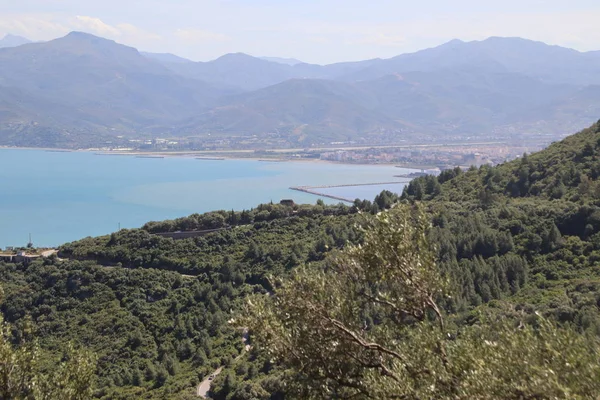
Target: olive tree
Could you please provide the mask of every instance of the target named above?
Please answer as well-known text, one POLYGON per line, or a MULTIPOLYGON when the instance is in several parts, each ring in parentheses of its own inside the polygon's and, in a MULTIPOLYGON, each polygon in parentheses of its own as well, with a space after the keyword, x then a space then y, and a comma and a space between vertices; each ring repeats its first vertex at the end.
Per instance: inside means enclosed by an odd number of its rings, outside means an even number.
POLYGON ((363 227, 364 239, 361 245, 350 247, 321 265, 300 267, 289 278, 273 280, 274 294, 253 296, 247 305, 244 316, 235 322, 249 328, 256 346, 266 352, 288 372, 285 383, 290 397, 304 398, 411 399, 458 399, 595 398, 600 392, 600 353, 597 341, 567 329, 559 328, 539 317, 535 326, 490 318, 475 325, 449 328, 446 315, 439 305, 440 300, 449 295, 449 284, 438 269, 433 250, 427 239, 429 219, 420 207, 400 205, 367 219, 363 227))

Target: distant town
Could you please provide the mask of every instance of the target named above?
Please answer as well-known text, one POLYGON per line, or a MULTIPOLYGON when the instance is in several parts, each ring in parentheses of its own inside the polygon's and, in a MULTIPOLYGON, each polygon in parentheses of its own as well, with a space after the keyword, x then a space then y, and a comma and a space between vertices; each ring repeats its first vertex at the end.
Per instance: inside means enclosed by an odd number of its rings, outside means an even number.
POLYGON ((242 158, 255 158, 268 161, 303 160, 320 160, 332 162, 364 164, 396 164, 400 166, 423 168, 437 168, 441 169, 457 166, 468 166, 494 165, 516 158, 523 154, 541 150, 553 142, 562 139, 565 135, 502 135, 479 137, 455 135, 443 139, 425 136, 419 140, 412 136, 410 140, 394 141, 390 138, 380 138, 369 143, 365 140, 357 141, 323 143, 303 148, 294 148, 292 143, 275 140, 276 136, 274 133, 267 141, 264 137, 248 136, 236 136, 225 138, 164 138, 128 139, 121 137, 116 141, 89 150, 110 154, 119 153, 135 154, 144 157, 177 156, 193 156, 203 159, 242 158))

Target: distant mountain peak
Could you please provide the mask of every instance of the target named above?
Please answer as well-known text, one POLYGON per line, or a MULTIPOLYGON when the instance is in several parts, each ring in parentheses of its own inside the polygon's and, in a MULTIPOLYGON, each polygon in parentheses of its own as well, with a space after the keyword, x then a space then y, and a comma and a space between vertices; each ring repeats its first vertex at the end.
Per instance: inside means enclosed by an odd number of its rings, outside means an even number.
MULTIPOLYGON (((449 41, 437 46, 433 47, 433 49, 443 49, 454 48, 462 46, 468 43, 464 41, 459 39, 453 39, 449 41)), ((427 50, 421 50, 414 53, 412 54, 416 54, 427 50)), ((403 57, 404 54, 399 55, 403 57)))
POLYGON ((118 46, 122 48, 126 48, 137 52, 137 49, 127 45, 116 42, 115 40, 109 39, 89 33, 77 31, 72 31, 65 36, 61 38, 55 39, 54 42, 67 42, 87 44, 95 45, 118 46))
POLYGON ((263 60, 286 65, 293 66, 299 64, 303 64, 304 62, 294 58, 290 58, 270 57, 258 57, 263 60))
POLYGON ((95 35, 81 31, 71 31, 64 37, 96 37, 95 35))
POLYGON ((92 41, 115 42, 112 40, 108 39, 94 35, 89 33, 78 31, 72 31, 61 39, 82 40, 92 41))
MULTIPOLYGON (((454 39, 441 45, 439 47, 463 45, 470 45, 477 44, 492 45, 515 46, 523 46, 554 47, 559 47, 561 46, 551 45, 544 42, 524 38, 515 36, 491 36, 481 40, 463 41, 459 39, 454 39)), ((572 50, 572 49, 565 48, 565 49, 572 50)))
POLYGON ((18 35, 10 34, 12 33, 8 33, 4 36, 3 40, 8 39, 17 39, 30 40, 26 38, 18 35))
POLYGON ((458 45, 466 43, 463 40, 457 39, 453 39, 442 45, 458 45))
POLYGON ((234 52, 232 53, 227 53, 223 55, 220 57, 218 58, 233 57, 253 57, 248 54, 241 52, 234 52))
MULTIPOLYGON (((253 65, 254 67, 259 68, 264 65, 269 64, 276 64, 271 62, 261 59, 245 53, 239 52, 234 53, 229 53, 222 56, 208 63, 211 64, 229 66, 229 67, 235 65, 240 66, 242 65, 249 66, 253 65)), ((284 67, 279 65, 277 66, 284 67)))
POLYGON ((63 37, 47 42, 51 45, 63 49, 69 49, 74 52, 95 52, 98 54, 118 54, 122 56, 125 54, 142 57, 136 49, 132 47, 118 43, 116 41, 93 35, 93 34, 77 31, 73 31, 63 37))
POLYGON ((228 62, 233 61, 244 62, 250 62, 254 61, 263 62, 265 61, 248 54, 239 52, 237 53, 230 53, 224 54, 220 57, 210 62, 228 62))
POLYGON ((4 38, 0 39, 0 48, 5 47, 16 47, 25 44, 31 43, 31 40, 21 36, 15 35, 9 33, 4 36, 4 38))
POLYGON ((503 41, 506 42, 523 42, 536 43, 547 44, 542 42, 515 36, 492 36, 480 41, 485 42, 503 41))

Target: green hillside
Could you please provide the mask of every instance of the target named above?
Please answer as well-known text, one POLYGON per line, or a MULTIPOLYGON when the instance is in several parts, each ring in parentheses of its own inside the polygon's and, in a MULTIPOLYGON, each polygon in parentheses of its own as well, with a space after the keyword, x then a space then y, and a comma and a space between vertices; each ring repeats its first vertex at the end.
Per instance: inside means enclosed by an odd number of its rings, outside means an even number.
MULTIPOLYGON (((477 171, 470 171, 462 176, 445 183, 444 190, 438 195, 424 197, 450 201, 474 200, 483 195, 482 190, 486 194, 504 196, 510 198, 558 199, 576 202, 584 201, 593 202, 598 197, 595 193, 597 180, 600 175, 600 163, 598 157, 600 146, 600 123, 593 126, 552 145, 540 152, 525 156, 518 160, 501 165, 495 168, 484 167, 477 171)), ((446 172, 437 180, 442 184, 452 176, 454 172, 446 172)), ((414 195, 415 185, 422 185, 424 180, 418 180, 413 183, 413 188, 408 188, 407 194, 414 195)))
MULTIPOLYGON (((242 349, 241 333, 228 325, 231 313, 247 294, 270 290, 265 274, 282 274, 301 263, 321 260, 329 250, 357 240, 358 233, 353 227, 356 209, 343 206, 305 206, 293 208, 277 205, 264 205, 253 210, 235 214, 243 226, 198 238, 175 241, 156 236, 144 230, 124 230, 109 236, 88 239, 64 245, 59 253, 62 260, 55 259, 29 266, 1 264, 0 275, 5 294, 2 310, 5 320, 19 332, 33 328, 32 334, 49 353, 59 355, 69 342, 92 350, 98 357, 96 396, 100 398, 178 398, 195 393, 197 383, 221 365, 231 365, 242 349)), ((197 216, 174 222, 191 224, 197 216)), ((211 213, 206 219, 219 220, 220 213, 211 213)), ((146 228, 152 230, 158 224, 148 224, 146 228)))
MULTIPOLYGON (((600 130, 598 124, 543 151, 500 166, 448 171, 438 177, 424 177, 411 182, 402 196, 405 204, 368 222, 362 246, 352 246, 330 259, 326 267, 312 266, 296 270, 290 278, 280 278, 272 297, 254 296, 245 309, 250 318, 238 313, 241 323, 249 325, 257 347, 277 361, 280 369, 278 379, 285 384, 291 398, 344 398, 527 399, 594 399, 600 392, 598 384, 600 353, 600 234, 596 168, 600 163, 600 130)), ((219 399, 248 399, 244 375, 231 373, 214 384, 219 399)))
MULTIPOLYGON (((349 244, 360 244, 369 232, 358 228, 372 215, 398 201, 422 204, 432 225, 427 234, 437 260, 437 267, 448 280, 451 295, 438 299, 442 313, 452 329, 480 322, 482 314, 497 316, 506 321, 535 322, 536 313, 575 331, 596 338, 600 333, 600 127, 599 123, 545 150, 499 166, 446 171, 441 176, 417 178, 407 188, 401 199, 385 191, 372 202, 358 201, 352 206, 287 206, 268 204, 243 212, 220 211, 169 221, 147 223, 142 229, 126 230, 107 236, 85 239, 62 246, 58 257, 28 265, 0 264, 0 277, 5 295, 1 310, 15 344, 36 338, 43 351, 41 363, 46 369, 72 345, 89 350, 98 356, 94 391, 96 398, 194 399, 197 384, 221 365, 225 370, 212 382, 214 399, 282 399, 295 383, 302 384, 301 376, 274 361, 267 349, 256 346, 244 353, 241 330, 227 321, 240 316, 248 295, 276 293, 279 289, 272 279, 285 278, 299 266, 309 264, 317 270, 330 271, 339 251, 349 244), (158 236, 157 232, 227 228, 205 236, 176 241, 158 236)), ((365 329, 385 323, 371 310, 360 310, 365 329)), ((380 281, 362 282, 373 286, 380 281)))
POLYGON ((447 171, 437 178, 429 177, 416 179, 404 190, 403 199, 424 201, 434 216, 433 236, 440 247, 440 258, 453 271, 456 263, 471 264, 471 278, 479 282, 479 294, 467 294, 475 303, 492 299, 502 287, 502 275, 508 273, 497 268, 499 257, 519 257, 526 267, 523 281, 509 287, 513 295, 509 299, 520 309, 539 310, 563 322, 600 334, 600 206, 600 123, 595 125, 542 151, 496 167, 473 168, 463 174, 460 170, 447 171))

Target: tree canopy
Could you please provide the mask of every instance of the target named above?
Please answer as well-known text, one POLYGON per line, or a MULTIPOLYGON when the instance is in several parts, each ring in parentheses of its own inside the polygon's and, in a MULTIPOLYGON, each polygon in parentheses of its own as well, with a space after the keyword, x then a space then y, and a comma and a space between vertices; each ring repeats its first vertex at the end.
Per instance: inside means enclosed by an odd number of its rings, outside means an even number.
MULTIPOLYGON (((36 339, 28 340, 24 337, 19 343, 13 344, 9 324, 8 326, 0 316, 0 398, 4 399, 25 400, 47 400, 54 399, 77 400, 85 400, 91 398, 94 389, 96 364, 94 356, 83 350, 76 350, 71 344, 67 345, 61 359, 55 361, 51 367, 44 366, 41 361, 43 355, 36 339)), ((4 295, 0 287, 0 303, 4 295)))
POLYGON ((428 221, 421 209, 403 205, 369 219, 362 245, 348 247, 324 266, 299 268, 287 279, 277 279, 273 296, 253 296, 248 303, 245 316, 239 323, 250 326, 256 345, 263 348, 290 372, 286 379, 291 394, 298 398, 421 399, 455 399, 592 398, 600 392, 600 346, 596 338, 582 336, 570 329, 560 328, 540 317, 532 325, 519 320, 501 321, 482 318, 478 322, 464 326, 448 326, 443 320, 454 317, 440 308, 438 301, 451 294, 427 238, 428 221))
POLYGON ((37 344, 39 374, 47 374, 71 359, 71 347, 96 355, 94 398, 193 399, 197 383, 222 366, 224 371, 212 380, 211 395, 215 400, 280 400, 291 397, 391 396, 392 392, 419 394, 420 398, 456 398, 525 397, 590 398, 597 365, 597 339, 600 333, 600 128, 597 124, 546 149, 499 166, 444 171, 441 175, 414 179, 401 197, 385 191, 372 201, 358 200, 351 205, 261 205, 243 212, 219 211, 170 221, 149 223, 145 227, 64 244, 57 258, 35 261, 29 265, 0 263, 0 280, 7 297, 0 307, 5 323, 5 348, 15 353, 37 344), (252 328, 250 351, 245 352, 240 332, 227 322, 242 311, 250 295, 256 319, 239 326, 252 328), (154 233, 215 228, 228 228, 192 238, 173 240, 154 233), (295 357, 284 357, 282 348, 296 351, 295 357))

